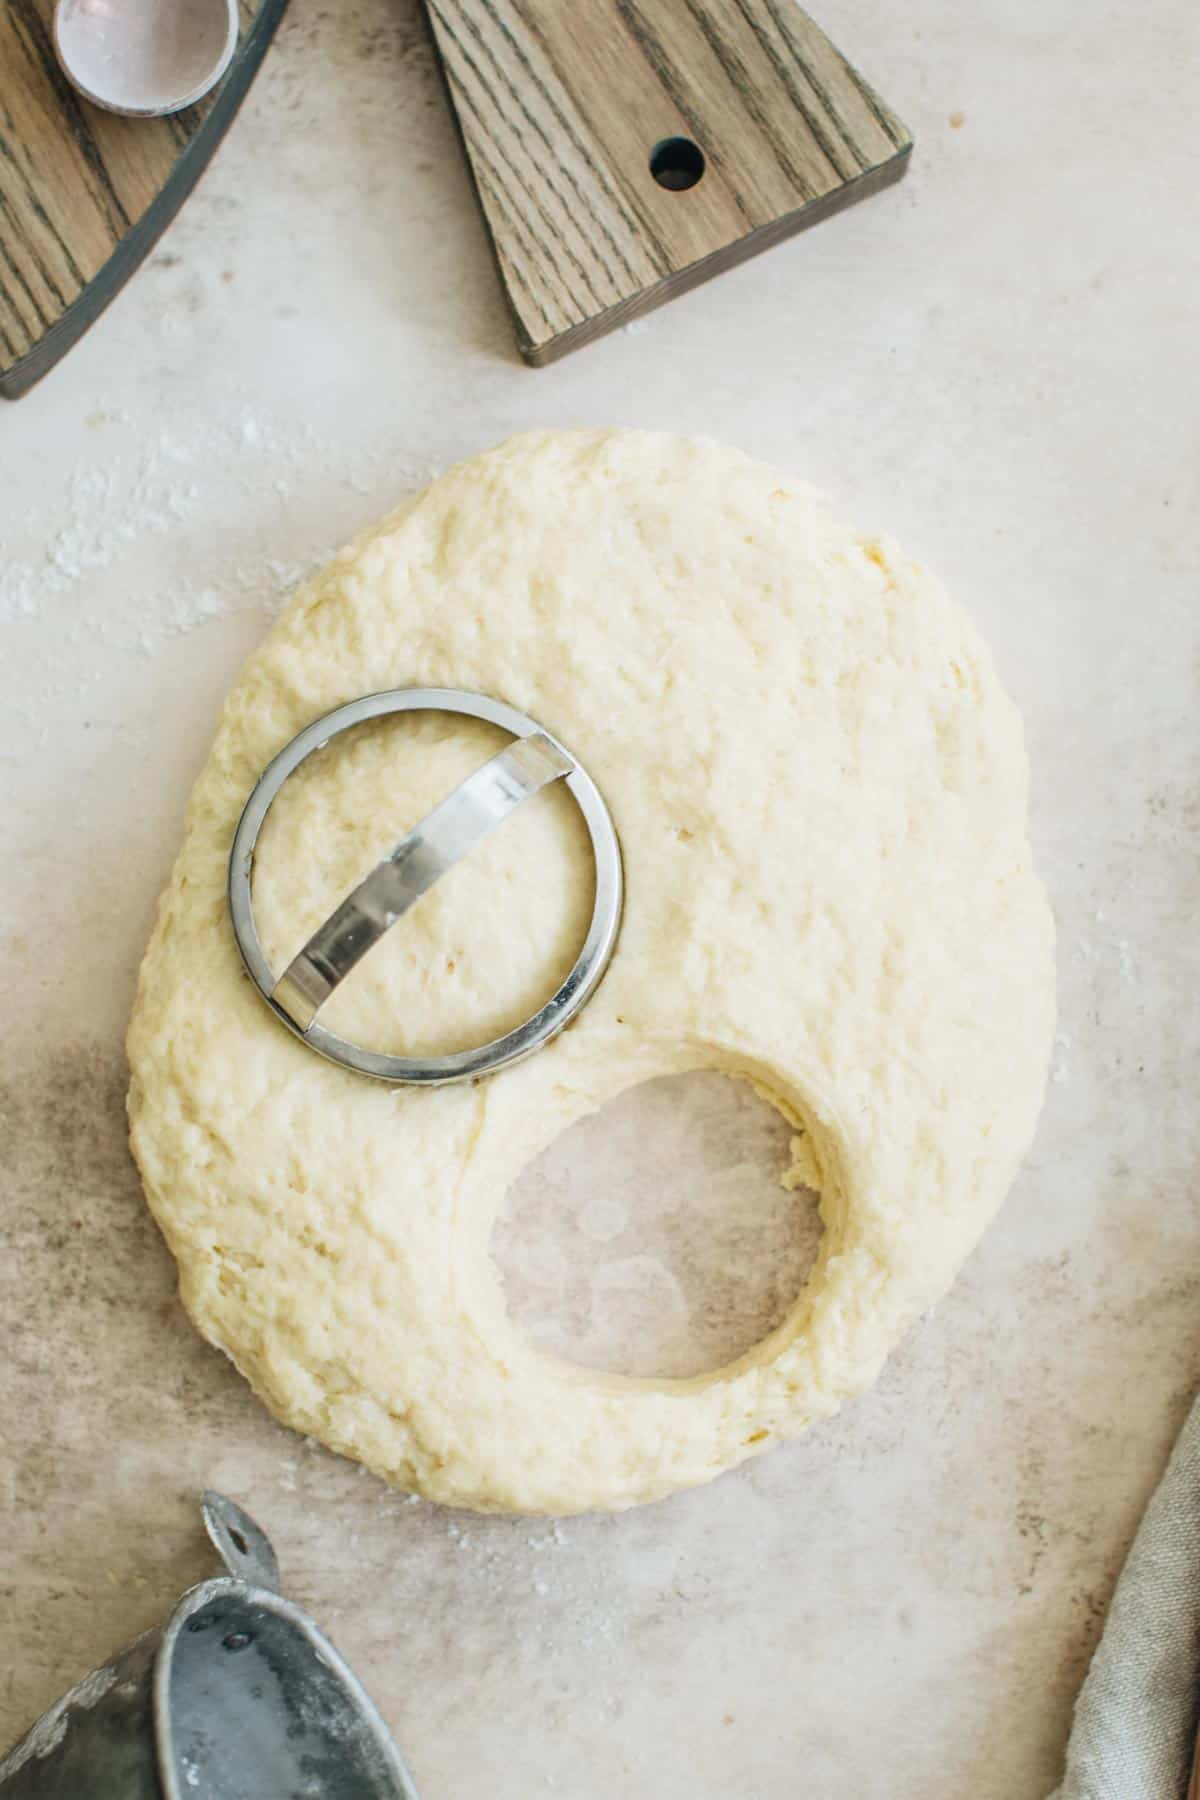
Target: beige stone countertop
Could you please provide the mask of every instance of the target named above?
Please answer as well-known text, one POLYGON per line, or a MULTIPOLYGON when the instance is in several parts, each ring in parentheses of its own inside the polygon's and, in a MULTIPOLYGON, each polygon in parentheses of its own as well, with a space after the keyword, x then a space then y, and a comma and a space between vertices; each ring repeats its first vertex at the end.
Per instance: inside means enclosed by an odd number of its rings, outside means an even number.
MULTIPOLYGON (((275 1536, 289 1592, 309 1606, 377 1696, 428 1800, 794 1800, 1036 1800, 1056 1779, 1071 1706, 1125 1548, 1200 1374, 1200 1226, 1196 1076, 1200 419, 1200 166, 1194 99, 1200 20, 1192 0, 1024 0, 825 1, 817 17, 912 127, 918 148, 905 182, 546 371, 520 365, 416 0, 297 0, 215 164, 151 259, 81 345, 29 398, 0 410, 0 914, 6 999, 0 1054, 0 1744, 209 1569, 193 1496, 212 1484, 245 1501, 275 1536), (271 1423, 229 1364, 189 1327, 125 1148, 122 1041, 137 966, 222 693, 295 579, 444 463, 529 425, 616 422, 712 434, 807 474, 862 528, 893 531, 973 611, 1028 722, 1035 848, 1060 921, 1061 1029, 1039 1138, 1005 1209, 950 1295, 844 1416, 709 1487, 629 1515, 551 1522, 451 1515, 401 1495, 271 1423)), ((556 1269, 572 1272, 550 1333, 566 1344, 606 1326, 587 1310, 608 1258, 664 1265, 679 1305, 712 1328, 689 1219, 721 1232, 721 1194, 751 1193, 772 1256, 793 1253, 771 1178, 779 1127, 714 1079, 641 1097, 523 1182, 525 1316, 554 1309, 556 1269), (646 1222, 599 1203, 624 1190, 663 1197, 646 1222)), ((751 1329, 770 1299, 771 1269, 745 1246, 706 1349, 751 1329)), ((633 1318, 628 1354, 653 1357, 654 1307, 633 1318)))

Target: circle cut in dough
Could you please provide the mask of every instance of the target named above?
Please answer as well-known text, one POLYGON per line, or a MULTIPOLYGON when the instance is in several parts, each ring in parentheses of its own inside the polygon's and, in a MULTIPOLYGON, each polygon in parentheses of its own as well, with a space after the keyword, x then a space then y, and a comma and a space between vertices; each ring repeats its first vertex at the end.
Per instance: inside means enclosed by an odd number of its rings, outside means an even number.
MULTIPOLYGON (((394 1481, 454 1506, 556 1513, 629 1506, 702 1481, 824 1417, 869 1384, 908 1325, 942 1295, 1002 1200, 1032 1133, 1044 1086, 1053 1018, 1053 926, 1026 842, 1026 766, 1019 720, 974 629, 932 576, 888 542, 848 531, 806 485, 711 443, 617 430, 529 434, 459 466, 343 553, 298 595, 234 685, 189 807, 185 838, 142 969, 130 1035, 132 1140, 150 1203, 179 1265, 182 1300, 203 1334, 228 1353, 275 1416, 394 1481), (597 993, 569 1030, 535 1057, 477 1085, 397 1091, 324 1062, 280 1026, 242 973, 225 904, 225 860, 243 801, 264 765, 304 724, 362 693, 407 685, 467 687, 504 698, 571 744, 602 789, 622 841, 628 902, 616 955, 597 993), (689 1379, 625 1379, 543 1357, 509 1322, 488 1245, 493 1223, 518 1172, 569 1125, 633 1084, 702 1067, 755 1081, 795 1123, 793 1181, 819 1186, 825 1231, 810 1281, 780 1328, 731 1366, 689 1379)), ((339 1030, 401 1054, 478 1042, 531 1011, 576 949, 592 893, 586 846, 570 797, 547 789, 457 868, 372 951, 336 996, 339 1030)), ((316 923, 421 814, 494 747, 491 734, 426 714, 369 731, 280 797, 261 841, 254 900, 267 953, 280 968, 316 923)))

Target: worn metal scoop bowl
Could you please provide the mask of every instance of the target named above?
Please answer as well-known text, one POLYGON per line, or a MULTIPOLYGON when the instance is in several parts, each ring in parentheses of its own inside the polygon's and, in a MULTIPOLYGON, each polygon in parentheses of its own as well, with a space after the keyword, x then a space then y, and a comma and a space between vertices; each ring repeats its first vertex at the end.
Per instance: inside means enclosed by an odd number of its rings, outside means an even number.
POLYGON ((204 1521, 229 1573, 187 1591, 164 1626, 146 1633, 81 1682, 43 1717, 0 1764, 0 1795, 6 1800, 221 1800, 417 1800, 416 1792, 380 1715, 357 1679, 311 1619, 278 1592, 278 1569, 270 1542, 248 1514, 224 1497, 209 1492, 203 1502, 204 1521))

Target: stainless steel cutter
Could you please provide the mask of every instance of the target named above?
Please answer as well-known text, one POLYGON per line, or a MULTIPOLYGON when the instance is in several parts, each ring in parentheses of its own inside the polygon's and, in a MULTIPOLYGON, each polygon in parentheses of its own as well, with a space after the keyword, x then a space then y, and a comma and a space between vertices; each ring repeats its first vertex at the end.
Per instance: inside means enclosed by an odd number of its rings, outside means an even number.
POLYGON ((276 1017, 319 1054, 348 1068, 390 1083, 433 1085, 480 1078, 536 1051, 563 1029, 596 990, 615 948, 622 912, 623 870, 616 830, 600 792, 577 758, 531 717, 492 697, 456 689, 408 688, 367 695, 317 719, 288 743, 268 765, 248 798, 235 833, 228 868, 228 900, 234 932, 245 967, 276 1017), (463 1052, 423 1058, 386 1055, 347 1041, 319 1023, 316 1013, 353 968, 440 877, 528 799, 559 778, 565 781, 588 829, 595 869, 595 906, 579 956, 559 988, 534 1015, 498 1039, 463 1052), (269 965, 255 925, 252 892, 255 847, 267 814, 288 777, 335 736, 367 721, 403 712, 434 710, 478 718, 508 731, 514 741, 475 771, 419 822, 343 901, 279 975, 269 965))

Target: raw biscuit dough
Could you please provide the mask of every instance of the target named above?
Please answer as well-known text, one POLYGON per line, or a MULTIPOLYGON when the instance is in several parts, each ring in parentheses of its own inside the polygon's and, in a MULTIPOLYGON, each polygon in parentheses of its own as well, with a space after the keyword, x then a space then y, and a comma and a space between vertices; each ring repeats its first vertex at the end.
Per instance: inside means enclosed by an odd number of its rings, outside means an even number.
MULTIPOLYGON (((130 1037, 132 1139, 151 1205, 178 1263, 183 1304, 279 1418, 398 1483, 455 1506, 553 1512, 626 1507, 702 1481, 822 1418, 869 1384, 908 1325, 942 1295, 999 1205, 1032 1134, 1053 1032, 1052 924, 1026 840, 1026 766, 1019 720, 974 629, 932 576, 887 541, 858 535, 830 517, 813 489, 715 444, 618 430, 529 434, 456 468, 348 550, 295 598, 229 695, 143 967, 130 1037), (615 961, 579 1021, 546 1051, 480 1085, 393 1090, 323 1062, 278 1025, 241 971, 225 908, 225 858, 244 797, 273 753, 314 717, 371 690, 418 684, 487 690, 535 716, 579 754, 607 797, 624 847, 628 906, 615 961), (638 1380, 598 1375, 541 1356, 509 1323, 487 1244, 498 1209, 520 1170, 572 1122, 636 1082, 710 1066, 755 1080, 797 1124, 795 1172, 819 1182, 825 1236, 812 1278, 783 1326, 733 1365, 693 1380, 638 1380)), ((592 898, 585 839, 562 787, 535 800, 403 920, 335 998, 330 1023, 391 1050, 445 1049, 493 1035, 533 1008, 577 947, 592 898)), ((254 897, 269 952, 279 967, 356 878, 498 740, 488 731, 425 715, 366 732, 284 790, 262 839, 254 897)))

